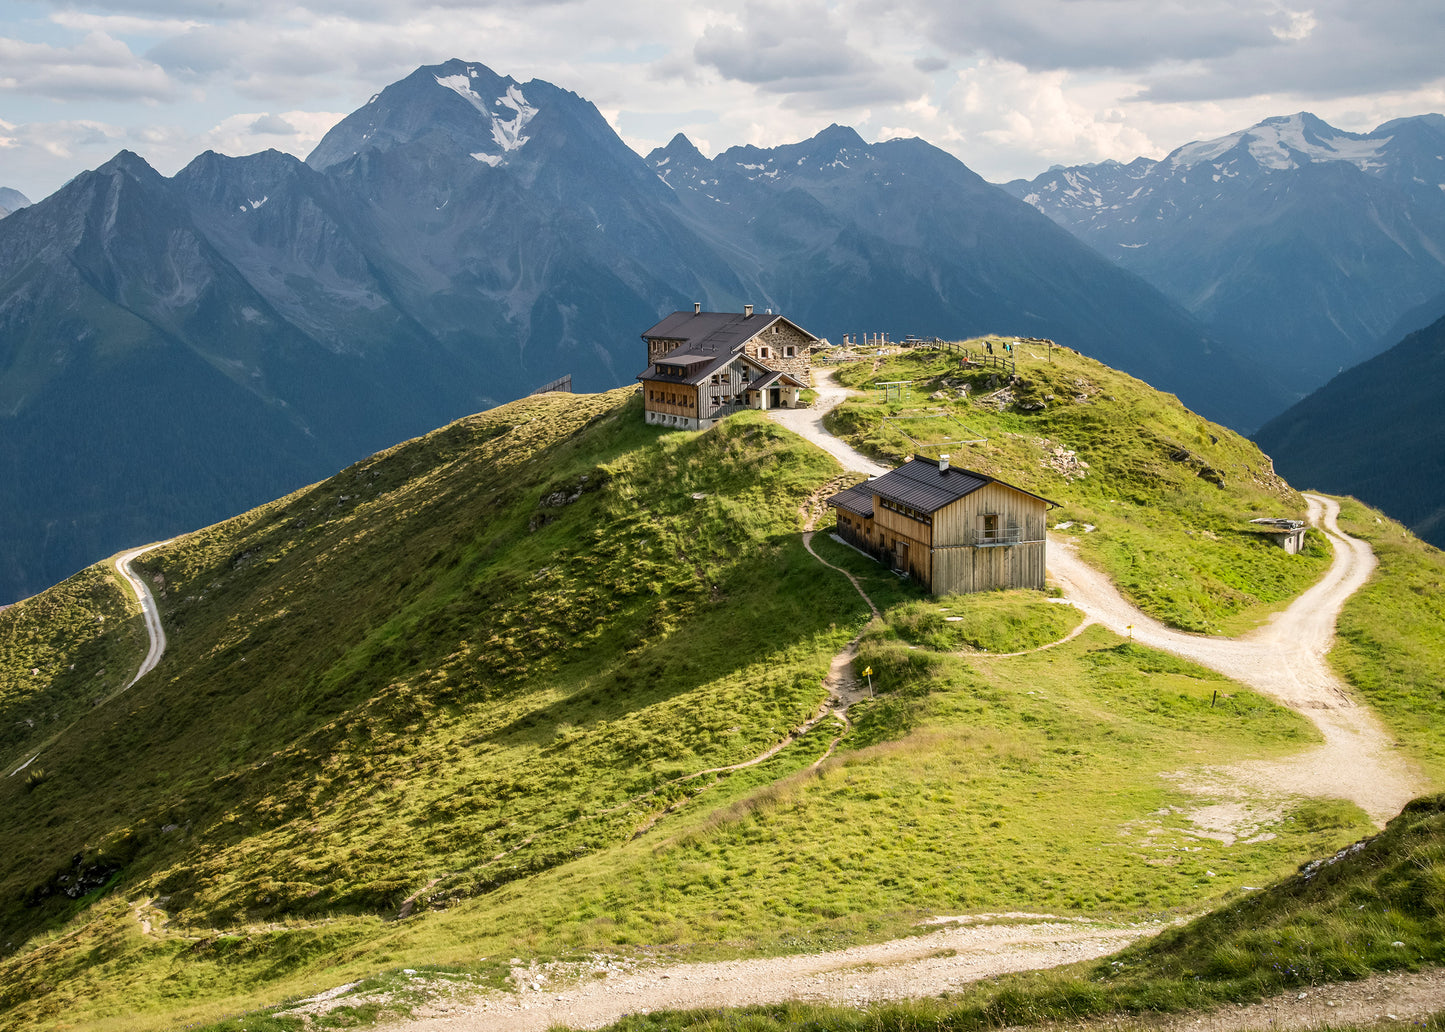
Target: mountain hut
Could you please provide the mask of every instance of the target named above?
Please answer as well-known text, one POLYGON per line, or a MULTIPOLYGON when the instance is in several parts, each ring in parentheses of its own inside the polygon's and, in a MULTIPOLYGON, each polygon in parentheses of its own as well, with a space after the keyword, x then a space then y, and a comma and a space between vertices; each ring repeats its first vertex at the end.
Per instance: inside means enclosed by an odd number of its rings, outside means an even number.
POLYGON ((1045 579, 1047 510, 1059 504, 983 474, 951 466, 947 455, 937 460, 918 456, 896 469, 832 496, 826 503, 837 510, 839 535, 847 542, 918 580, 934 595, 1012 588, 1044 589, 1045 579))

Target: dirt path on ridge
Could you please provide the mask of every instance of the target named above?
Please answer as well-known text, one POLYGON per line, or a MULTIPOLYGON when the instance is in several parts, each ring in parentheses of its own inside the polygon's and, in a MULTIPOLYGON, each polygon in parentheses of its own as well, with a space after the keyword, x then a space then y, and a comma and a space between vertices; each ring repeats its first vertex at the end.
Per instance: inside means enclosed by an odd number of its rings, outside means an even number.
POLYGON ((160 620, 157 603, 149 587, 141 577, 135 573, 131 565, 139 557, 170 543, 173 538, 126 552, 115 559, 115 567, 122 577, 129 582, 136 594, 142 609, 145 624, 149 639, 149 649, 137 672, 123 690, 130 688, 157 665, 164 654, 167 644, 165 632, 160 620))
MULTIPOLYGON (((113 561, 117 572, 132 586, 140 603, 149 641, 148 651, 137 672, 123 687, 104 700, 108 702, 117 695, 124 693, 157 665, 164 653, 167 643, 165 633, 159 617, 158 607, 153 595, 143 579, 134 572, 130 564, 140 556, 170 543, 172 538, 117 555, 113 561)), ((22 772, 38 759, 44 747, 7 775, 13 776, 22 772)), ((48 742, 53 743, 56 739, 52 737, 48 742)))
MULTIPOLYGON (((819 954, 693 964, 578 963, 513 968, 515 990, 463 1001, 440 995, 409 1020, 386 1027, 402 1032, 541 1032, 555 1025, 593 1029, 638 1011, 744 1006, 798 998, 851 1006, 932 995, 1007 972, 1045 968, 1105 955, 1163 929, 1161 923, 1121 927, 1048 915, 1004 914, 934 919, 945 927, 925 935, 819 954)), ((1238 639, 1214 638, 1170 630, 1132 606, 1103 574, 1083 563, 1067 538, 1049 536, 1048 572, 1090 622, 1193 660, 1259 690, 1313 720, 1326 743, 1290 757, 1203 768, 1178 775, 1209 794, 1277 797, 1292 794, 1347 798, 1381 824, 1426 787, 1369 709, 1358 704, 1325 662, 1340 607, 1368 578, 1376 563, 1368 545, 1339 531, 1336 502, 1309 494, 1310 520, 1330 538, 1336 556, 1326 576, 1267 624, 1238 639)), ((1360 981, 1293 991, 1255 1005, 1150 1019, 1110 1019, 1059 1028, 1231 1032, 1263 1027, 1294 1030, 1385 1019, 1416 1020, 1445 1008, 1445 971, 1376 975, 1360 981)), ((811 409, 770 411, 769 416, 831 453, 847 468, 877 475, 888 471, 822 429, 822 416, 849 394, 825 372, 818 377, 819 402, 811 409)), ((829 707, 846 721, 847 704, 865 691, 852 668, 857 639, 831 663, 829 707)), ((810 548, 821 497, 804 506, 804 544, 819 562, 836 571, 810 548)), ((295 1008, 315 1012, 331 1005, 360 1002, 335 990, 295 1008)))
POLYGON ((842 440, 826 431, 823 426, 823 417, 844 401, 853 392, 837 384, 832 369, 821 370, 815 369, 813 388, 819 397, 810 408, 780 408, 768 410, 767 415, 776 422, 786 427, 835 457, 846 470, 862 472, 872 476, 882 475, 892 469, 859 453, 842 440))
POLYGON ((1132 606, 1105 575, 1080 560, 1071 540, 1051 533, 1048 546, 1048 572, 1086 617, 1118 634, 1195 661, 1259 691, 1310 719, 1325 738, 1324 744, 1279 760, 1252 760, 1219 767, 1204 767, 1195 786, 1212 794, 1239 794, 1239 788, 1273 797, 1289 794, 1341 798, 1355 802, 1381 827, 1411 799, 1429 789, 1428 783, 1394 746, 1393 739, 1370 708, 1357 703, 1350 689, 1329 667, 1326 656, 1332 644, 1336 620, 1345 600, 1365 583, 1377 563, 1368 544, 1345 534, 1337 525, 1338 503, 1322 496, 1307 495, 1310 522, 1324 531, 1333 546, 1334 560, 1324 577, 1266 624, 1239 638, 1211 637, 1169 629, 1132 606))

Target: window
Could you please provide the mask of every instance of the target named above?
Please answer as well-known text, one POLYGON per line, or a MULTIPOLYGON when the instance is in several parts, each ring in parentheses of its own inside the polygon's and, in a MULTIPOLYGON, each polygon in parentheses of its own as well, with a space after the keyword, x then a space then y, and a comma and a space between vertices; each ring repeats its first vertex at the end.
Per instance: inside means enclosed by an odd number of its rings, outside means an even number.
POLYGON ((1000 526, 998 514, 980 514, 981 528, 981 539, 985 541, 997 541, 1000 536, 1000 526))
POLYGON ((758 349, 758 359, 767 359, 771 358, 771 349, 766 346, 760 346, 758 349))
POLYGON ((784 357, 791 358, 795 357, 796 353, 796 347, 790 345, 784 347, 784 357))

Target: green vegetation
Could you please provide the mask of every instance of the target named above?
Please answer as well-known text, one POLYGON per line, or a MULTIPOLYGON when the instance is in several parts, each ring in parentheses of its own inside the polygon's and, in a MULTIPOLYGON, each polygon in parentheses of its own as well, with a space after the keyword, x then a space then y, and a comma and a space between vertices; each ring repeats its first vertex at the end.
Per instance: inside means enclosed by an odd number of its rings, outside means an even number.
POLYGON ((129 591, 111 566, 99 563, 26 602, 0 611, 0 725, 0 776, 8 775, 76 719, 124 687, 140 663, 148 647, 142 616, 130 601, 129 591))
POLYGON ((1208 915, 1144 941, 1108 959, 1075 964, 1066 969, 1003 977, 942 998, 878 1006, 863 1010, 803 1004, 749 1008, 732 1012, 661 1012, 631 1016, 609 1027, 617 1032, 745 1030, 751 1032, 803 1028, 864 1032, 905 1029, 976 1030, 1123 1014, 1150 1014, 1254 1001, 1278 992, 1360 978, 1373 972, 1417 969, 1445 961, 1445 795, 1413 801, 1384 831, 1263 891, 1237 896, 1208 915))
POLYGON ((938 651, 965 650, 988 653, 1001 653, 1038 648, 1063 638, 1081 622, 1082 614, 1071 606, 1047 603, 1032 591, 999 591, 972 598, 965 596, 947 596, 937 599, 920 600, 891 608, 888 613, 888 623, 904 641, 938 651))
MULTIPOLYGON (((1026 591, 936 600, 823 533, 811 541, 821 558, 854 574, 884 614, 877 622, 848 579, 820 566, 801 544, 801 516, 840 473, 833 459, 753 412, 701 434, 646 427, 630 390, 595 396, 538 396, 468 419, 359 463, 329 480, 145 556, 172 644, 159 668, 102 706, 82 693, 24 694, 30 667, 81 674, 145 652, 136 617, 97 636, 96 606, 121 604, 100 569, 0 615, 2 654, 0 719, 55 694, 56 729, 35 764, 42 779, 0 779, 6 855, 0 856, 0 1028, 29 1028, 63 1015, 74 1026, 119 1030, 216 1021, 379 973, 439 966, 476 985, 499 982, 499 962, 645 950, 692 958, 797 952, 910 934, 922 914, 1030 908, 1129 920, 1196 910, 1334 850, 1369 827, 1354 807, 1305 801, 1249 811, 1227 828, 1200 817, 1217 800, 1188 777, 1198 766, 1282 753, 1315 741, 1309 722, 1206 670, 1091 627, 1064 643, 1079 613, 1026 591), (839 718, 821 712, 830 660, 860 634, 858 665, 872 667, 874 691, 839 718)), ((1079 544, 1092 555, 1133 548, 1136 577, 1160 581, 1209 567, 1198 588, 1157 590, 1158 605, 1243 625, 1315 577, 1323 558, 1293 559, 1224 524, 1299 501, 1263 470, 1227 471, 1222 489, 1134 442, 1203 429, 1137 384, 1090 365, 1098 389, 1072 407, 1100 450, 1116 432, 1125 459, 1091 458, 1087 477, 1068 481, 1045 461, 1038 412, 966 413, 994 447, 967 462, 1066 503, 1064 518, 1098 524, 1079 544)), ((252 1016, 243 1027, 287 1029, 292 1018, 252 1016)), ((1262 462, 1222 430, 1220 449, 1262 462)), ((371 1021, 364 1007, 335 1023, 371 1021)))
POLYGON ((828 428, 878 458, 895 463, 915 453, 950 453, 953 464, 987 473, 1061 503, 1049 519, 1067 525, 1085 558, 1102 568, 1138 606, 1171 626, 1194 631, 1240 634, 1292 599, 1328 567, 1329 550, 1320 534, 1310 531, 1304 554, 1290 557, 1250 528, 1249 519, 1265 516, 1304 517, 1304 500, 1273 472, 1267 459, 1247 440, 1188 411, 1174 398, 1067 348, 1017 347, 1017 378, 989 368, 960 369, 957 355, 933 351, 909 352, 887 359, 875 373, 867 363, 842 368, 838 380, 857 389, 888 381, 913 381, 906 399, 881 402, 878 394, 851 400, 828 416, 828 428))
POLYGON ((1370 543, 1380 565, 1369 583, 1348 601, 1337 624, 1337 644, 1330 659, 1341 675, 1367 699, 1401 741, 1437 780, 1445 776, 1445 742, 1438 731, 1445 722, 1445 554, 1378 512, 1352 499, 1343 499, 1339 521, 1341 529, 1370 543))

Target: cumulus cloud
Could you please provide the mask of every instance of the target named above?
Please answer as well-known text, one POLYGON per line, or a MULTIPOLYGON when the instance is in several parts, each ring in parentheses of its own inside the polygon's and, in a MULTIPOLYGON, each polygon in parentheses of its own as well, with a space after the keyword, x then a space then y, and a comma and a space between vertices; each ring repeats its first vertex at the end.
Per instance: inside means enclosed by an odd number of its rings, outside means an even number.
POLYGON ((295 135, 298 130, 288 121, 279 115, 265 114, 255 119, 248 128, 249 133, 256 135, 295 135))
POLYGON ((887 68, 866 51, 850 43, 847 28, 824 3, 814 1, 800 4, 752 2, 745 5, 741 18, 734 23, 719 22, 707 26, 693 50, 698 63, 713 68, 726 78, 750 84, 768 92, 790 95, 794 102, 816 107, 819 103, 847 107, 879 103, 899 103, 918 97, 928 85, 925 78, 910 67, 887 68))
POLYGON ((58 100, 117 99, 164 101, 175 96, 175 86, 162 68, 133 54, 125 43, 100 32, 90 32, 71 48, 0 37, 0 91, 29 94, 58 100))
POLYGON ((191 156, 207 149, 233 156, 240 156, 253 153, 260 149, 273 148, 304 158, 331 128, 344 117, 344 113, 294 110, 276 114, 240 114, 229 117, 203 133, 189 138, 180 150, 191 156))
POLYGON ((1182 143, 1235 131, 1272 114, 1308 109, 1348 129, 1370 128, 1387 118, 1444 107, 1445 84, 1435 43, 1445 36, 1445 5, 1402 0, 1127 0, 1011 0, 1007 5, 928 0, 640 0, 263 0, 222 5, 213 0, 36 0, 50 9, 48 25, 9 19, 0 43, 0 85, 9 129, 0 129, 8 170, 51 151, 16 134, 61 125, 52 144, 80 162, 100 163, 103 146, 135 146, 159 168, 174 170, 203 148, 238 154, 270 146, 302 154, 343 113, 419 66, 458 57, 524 80, 540 76, 595 102, 629 143, 643 152, 685 130, 704 151, 744 142, 767 146, 806 138, 831 122, 853 125, 868 139, 917 134, 950 150, 989 179, 1036 173, 1049 163, 1158 155, 1182 143), (82 122, 122 127, 93 153, 75 141, 82 122))

